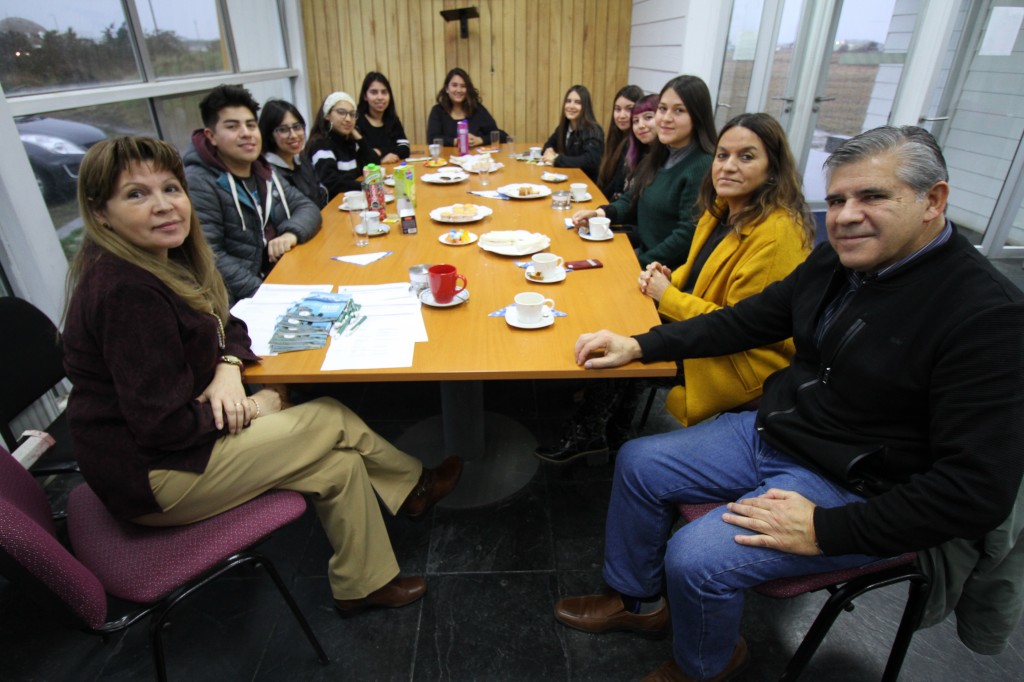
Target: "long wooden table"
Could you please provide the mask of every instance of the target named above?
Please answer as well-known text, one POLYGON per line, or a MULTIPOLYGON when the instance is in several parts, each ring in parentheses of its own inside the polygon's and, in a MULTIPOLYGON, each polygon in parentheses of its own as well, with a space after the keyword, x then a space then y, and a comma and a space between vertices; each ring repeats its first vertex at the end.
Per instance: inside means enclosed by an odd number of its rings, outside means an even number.
MULTIPOLYGON (((469 461, 461 485, 448 506, 472 506, 503 498, 529 480, 537 465, 531 453, 536 441, 523 427, 498 415, 483 413, 481 380, 522 379, 575 379, 673 376, 676 370, 674 363, 632 364, 615 369, 588 372, 575 364, 572 347, 581 333, 607 328, 623 334, 645 331, 659 322, 654 303, 639 292, 636 282, 640 266, 624 234, 603 242, 586 241, 565 226, 565 219, 580 207, 597 207, 606 201, 596 186, 580 170, 542 167, 495 154, 505 167, 489 175, 487 188, 476 175, 457 185, 428 184, 420 178, 433 170, 415 162, 418 235, 402 235, 400 225, 392 222, 390 234, 371 238, 368 247, 355 247, 348 214, 338 209, 342 197, 334 198, 323 211, 323 227, 316 237, 286 254, 266 279, 272 283, 347 284, 377 284, 408 281, 409 265, 450 263, 467 277, 470 296, 467 302, 450 308, 421 307, 429 342, 416 344, 412 367, 322 372, 325 350, 295 352, 264 358, 260 366, 246 370, 247 381, 262 383, 422 381, 441 380, 443 431, 436 422, 412 429, 397 442, 426 460, 439 460, 444 452, 460 454, 469 461), (454 226, 431 220, 430 210, 456 203, 471 203, 491 208, 495 213, 478 222, 455 226, 480 235, 493 230, 523 229, 548 235, 552 243, 547 250, 568 260, 599 259, 605 267, 568 273, 563 282, 548 284, 529 282, 516 262, 529 261, 529 255, 510 257, 486 252, 477 245, 453 246, 442 244, 438 238, 454 226), (571 182, 586 182, 593 199, 567 211, 553 210, 550 198, 495 200, 466 193, 471 190, 492 189, 521 181, 567 190, 571 182), (533 290, 555 300, 557 310, 568 313, 546 328, 527 330, 510 327, 503 318, 487 315, 512 303, 515 293, 533 290), (335 256, 384 250, 394 253, 365 267, 331 260, 335 256), (568 181, 547 184, 540 179, 545 170, 569 175, 568 181)), ((389 215, 396 214, 395 203, 389 203, 389 215)))

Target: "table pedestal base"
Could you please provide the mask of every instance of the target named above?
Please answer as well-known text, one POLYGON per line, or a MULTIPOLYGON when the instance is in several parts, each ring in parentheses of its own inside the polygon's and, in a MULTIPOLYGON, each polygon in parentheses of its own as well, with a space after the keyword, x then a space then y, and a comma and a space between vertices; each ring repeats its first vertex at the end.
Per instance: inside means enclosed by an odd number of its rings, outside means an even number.
POLYGON ((421 459, 428 468, 436 466, 448 455, 460 455, 466 460, 460 482, 452 493, 439 502, 438 506, 451 509, 469 509, 495 504, 513 495, 530 481, 538 468, 539 462, 532 454, 537 445, 536 439, 528 429, 517 421, 499 414, 485 412, 482 416, 484 443, 480 452, 461 452, 445 445, 442 416, 438 415, 417 423, 395 440, 395 444, 401 449, 421 459))

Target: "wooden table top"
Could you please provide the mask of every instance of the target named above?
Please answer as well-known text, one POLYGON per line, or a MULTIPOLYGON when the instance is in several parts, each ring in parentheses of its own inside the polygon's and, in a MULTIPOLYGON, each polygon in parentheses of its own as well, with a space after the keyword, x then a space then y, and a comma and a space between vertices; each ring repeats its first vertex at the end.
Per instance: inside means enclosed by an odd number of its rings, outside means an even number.
MULTIPOLYGON (((450 308, 421 307, 429 342, 415 344, 413 367, 321 372, 325 350, 298 351, 265 358, 260 366, 247 368, 246 380, 259 383, 440 380, 597 378, 672 376, 676 370, 674 363, 633 364, 610 370, 584 370, 574 363, 573 348, 579 334, 605 328, 624 334, 642 333, 660 322, 653 302, 639 292, 636 282, 640 267, 626 236, 619 234, 604 242, 585 241, 563 223, 579 207, 597 207, 606 201, 598 188, 578 169, 546 168, 502 156, 494 156, 506 166, 489 176, 489 187, 482 187, 477 175, 456 185, 428 184, 420 178, 433 170, 415 162, 418 235, 403 235, 399 224, 391 223, 391 234, 371 238, 369 247, 355 247, 348 213, 339 209, 340 195, 323 208, 323 227, 316 237, 285 255, 265 281, 282 284, 378 284, 408 281, 408 268, 415 264, 451 263, 468 279, 469 301, 450 308), (599 259, 605 267, 568 273, 563 282, 548 284, 530 282, 516 262, 528 261, 530 256, 510 257, 486 252, 477 245, 453 246, 442 244, 438 238, 453 227, 430 219, 431 209, 456 203, 471 203, 492 208, 494 213, 478 222, 455 226, 481 235, 493 230, 523 229, 548 235, 552 243, 547 250, 568 260, 599 259), (468 190, 493 189, 516 182, 529 182, 567 191, 571 182, 587 182, 592 201, 574 204, 571 211, 552 210, 550 197, 516 200, 491 199, 468 194, 468 190), (526 330, 511 327, 503 318, 487 315, 511 303, 516 293, 534 290, 555 301, 556 309, 568 313, 546 328, 526 330), (332 256, 391 250, 393 254, 366 266, 333 261, 332 256), (569 175, 567 182, 545 183, 539 178, 545 170, 569 175)), ((389 216, 397 213, 394 203, 389 203, 389 216)))

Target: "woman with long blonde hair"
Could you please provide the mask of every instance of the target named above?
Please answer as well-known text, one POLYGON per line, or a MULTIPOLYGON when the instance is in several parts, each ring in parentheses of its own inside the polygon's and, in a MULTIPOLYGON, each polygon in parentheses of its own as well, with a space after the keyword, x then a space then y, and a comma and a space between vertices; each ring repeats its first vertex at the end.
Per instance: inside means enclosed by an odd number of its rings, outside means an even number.
POLYGON ((244 323, 229 314, 226 292, 188 196, 184 168, 176 150, 165 142, 145 137, 118 137, 92 146, 80 165, 79 199, 86 238, 70 269, 63 339, 66 371, 73 384, 68 409, 71 434, 83 476, 115 517, 150 526, 184 525, 219 514, 277 487, 311 495, 334 552, 327 571, 336 609, 345 614, 371 607, 399 607, 419 599, 426 590, 422 576, 400 577, 377 499, 391 512, 420 516, 456 486, 462 461, 452 456, 436 470, 424 470, 422 464, 375 434, 349 409, 328 397, 286 408, 277 389, 265 388, 247 396, 242 378, 246 364, 257 362, 244 323))

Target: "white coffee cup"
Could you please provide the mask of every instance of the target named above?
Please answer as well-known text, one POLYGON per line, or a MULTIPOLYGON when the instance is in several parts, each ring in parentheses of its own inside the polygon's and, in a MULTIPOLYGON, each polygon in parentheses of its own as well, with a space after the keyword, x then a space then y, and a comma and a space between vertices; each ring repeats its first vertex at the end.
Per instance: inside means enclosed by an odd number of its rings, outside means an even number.
POLYGON ((570 186, 570 190, 573 200, 578 202, 580 201, 584 201, 588 193, 587 190, 587 185, 584 183, 572 183, 570 186))
POLYGON ((536 254, 532 257, 531 264, 535 273, 539 273, 546 278, 554 275, 557 269, 564 265, 564 259, 557 255, 545 252, 536 254))
POLYGON ((608 238, 612 233, 610 226, 610 219, 605 217, 593 217, 588 220, 589 234, 592 238, 601 239, 608 238))
POLYGON ((518 319, 521 323, 528 324, 534 324, 540 321, 543 317, 545 305, 553 310, 555 305, 553 300, 535 292, 524 292, 517 294, 514 298, 518 319))
POLYGON ((530 147, 529 151, 531 159, 538 159, 541 157, 542 149, 541 147, 530 147))
POLYGON ((344 198, 345 207, 350 210, 361 210, 367 208, 366 195, 360 190, 356 190, 352 191, 344 192, 344 198))

